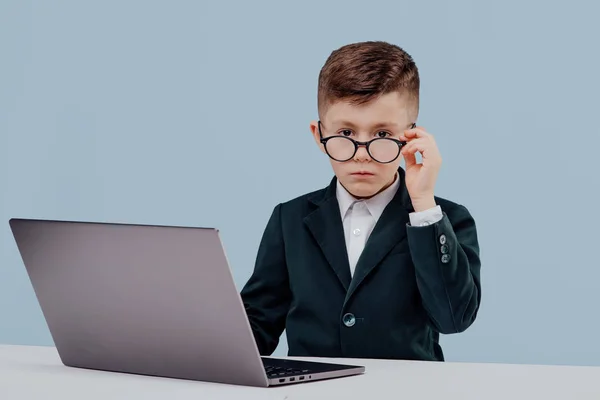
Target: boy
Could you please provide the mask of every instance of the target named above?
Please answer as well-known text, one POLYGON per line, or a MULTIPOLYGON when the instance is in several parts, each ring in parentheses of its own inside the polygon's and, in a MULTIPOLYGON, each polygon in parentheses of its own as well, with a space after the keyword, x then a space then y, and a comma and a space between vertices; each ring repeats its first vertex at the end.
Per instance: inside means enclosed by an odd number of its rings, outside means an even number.
POLYGON ((240 293, 260 352, 270 356, 278 344, 280 335, 286 329, 290 356, 410 359, 444 361, 444 356, 438 341, 439 335, 463 332, 475 321, 481 298, 479 246, 474 221, 466 207, 433 195, 441 158, 431 133, 415 124, 419 108, 419 78, 417 68, 410 55, 397 46, 382 42, 365 42, 344 46, 331 54, 320 72, 318 90, 318 112, 321 119, 309 125, 316 143, 330 160, 335 176, 328 187, 275 206, 265 230, 258 252, 254 272, 240 293), (422 163, 416 163, 415 152, 421 153, 422 163), (404 158, 405 170, 399 166, 404 158))

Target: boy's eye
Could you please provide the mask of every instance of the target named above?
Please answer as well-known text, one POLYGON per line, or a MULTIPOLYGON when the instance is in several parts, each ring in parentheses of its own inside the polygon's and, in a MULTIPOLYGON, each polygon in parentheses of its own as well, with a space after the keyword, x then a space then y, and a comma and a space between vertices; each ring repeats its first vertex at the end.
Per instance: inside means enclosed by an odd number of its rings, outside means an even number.
MULTIPOLYGON (((378 131, 375 136, 378 138, 384 138, 390 136, 390 133, 385 131, 378 131)), ((348 129, 343 130, 339 131, 339 135, 340 134, 344 136, 350 136, 353 134, 352 130, 348 129)))

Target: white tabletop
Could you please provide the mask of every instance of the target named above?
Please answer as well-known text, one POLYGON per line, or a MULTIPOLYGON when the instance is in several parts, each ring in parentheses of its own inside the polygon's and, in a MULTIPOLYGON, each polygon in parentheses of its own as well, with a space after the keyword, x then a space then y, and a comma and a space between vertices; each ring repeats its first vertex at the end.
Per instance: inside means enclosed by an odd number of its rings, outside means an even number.
POLYGON ((79 369, 62 366, 54 347, 0 346, 0 399, 59 399, 63 400, 80 399, 190 399, 279 399, 351 399, 371 400, 375 398, 412 399, 510 399, 600 399, 600 367, 543 366, 521 365, 420 362, 380 360, 334 360, 366 365, 365 375, 272 388, 257 388, 160 378, 79 369))

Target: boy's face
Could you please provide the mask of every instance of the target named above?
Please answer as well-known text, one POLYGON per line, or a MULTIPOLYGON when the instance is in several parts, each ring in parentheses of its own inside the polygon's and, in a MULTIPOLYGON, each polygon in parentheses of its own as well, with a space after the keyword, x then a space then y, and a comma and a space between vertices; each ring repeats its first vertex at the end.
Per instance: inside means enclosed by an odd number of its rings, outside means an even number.
MULTIPOLYGON (((397 92, 393 92, 382 96, 368 103, 360 105, 354 105, 347 101, 340 100, 329 105, 322 116, 320 131, 318 121, 311 122, 311 130, 315 140, 323 152, 327 154, 324 146, 321 142, 321 133, 323 138, 334 136, 344 136, 360 142, 367 142, 376 138, 388 138, 397 139, 416 122, 416 107, 408 97, 397 92)), ((354 156, 347 161, 337 161, 330 158, 331 165, 337 178, 347 191, 357 198, 368 198, 374 196, 388 187, 393 183, 402 158, 400 154, 394 161, 387 163, 381 163, 374 160, 368 153, 365 146, 359 146, 354 156)), ((350 142, 336 139, 328 141, 327 148, 331 154, 336 151, 341 152, 342 145, 345 152, 350 146, 350 155, 353 150, 350 142)), ((393 146, 387 147, 388 151, 377 153, 378 149, 373 145, 370 150, 376 158, 380 154, 387 156, 396 150, 393 146)), ((378 145, 384 145, 380 141, 378 145)))

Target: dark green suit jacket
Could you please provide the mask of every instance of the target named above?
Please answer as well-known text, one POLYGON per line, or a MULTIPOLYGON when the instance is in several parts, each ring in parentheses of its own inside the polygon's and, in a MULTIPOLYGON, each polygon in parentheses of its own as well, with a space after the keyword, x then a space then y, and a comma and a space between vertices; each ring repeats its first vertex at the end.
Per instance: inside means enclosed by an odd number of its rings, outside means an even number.
POLYGON ((404 181, 404 170, 400 168, 400 188, 376 224, 351 277, 344 236, 342 221, 336 196, 336 177, 326 188, 278 205, 274 209, 261 240, 254 271, 240 293, 261 355, 271 355, 277 346, 282 332, 286 330, 290 356, 411 359, 444 361, 444 355, 438 343, 439 335, 463 332, 476 320, 481 298, 479 247, 474 219, 464 206, 436 197, 437 204, 441 206, 444 216, 438 223, 423 227, 409 226, 409 213, 414 211, 404 181))

